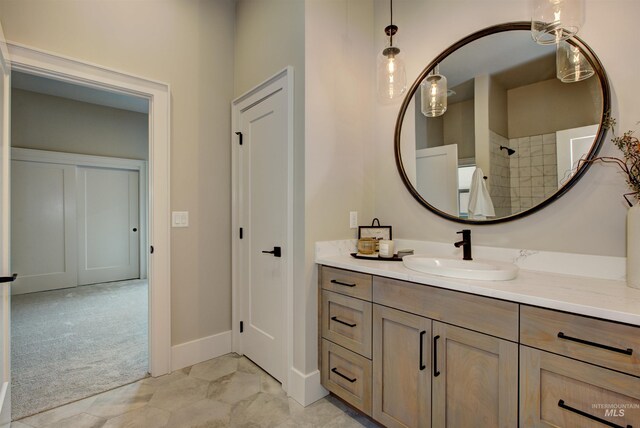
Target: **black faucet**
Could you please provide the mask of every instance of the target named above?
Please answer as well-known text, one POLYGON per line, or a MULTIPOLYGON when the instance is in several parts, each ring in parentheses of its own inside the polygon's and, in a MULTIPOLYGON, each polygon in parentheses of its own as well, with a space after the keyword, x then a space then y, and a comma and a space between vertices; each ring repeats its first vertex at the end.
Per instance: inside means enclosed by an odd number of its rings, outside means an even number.
POLYGON ((454 243, 454 246, 458 248, 458 247, 463 246, 463 260, 472 260, 471 243, 471 230, 465 229, 456 233, 462 234, 463 239, 460 241, 454 243))

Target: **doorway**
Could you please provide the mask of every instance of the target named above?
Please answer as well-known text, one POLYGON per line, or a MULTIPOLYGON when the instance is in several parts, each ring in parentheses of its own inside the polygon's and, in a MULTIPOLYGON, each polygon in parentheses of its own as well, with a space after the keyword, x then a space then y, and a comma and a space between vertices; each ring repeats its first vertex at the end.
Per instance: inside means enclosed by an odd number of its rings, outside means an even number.
POLYGON ((128 98, 14 71, 12 94, 11 228, 12 238, 11 250, 13 267, 20 274, 12 287, 12 418, 17 419, 133 382, 148 375, 148 298, 146 250, 147 211, 148 105, 138 106, 128 98))
MULTIPOLYGON (((170 99, 169 88, 167 84, 150 80, 65 57, 43 52, 24 46, 7 43, 8 53, 11 59, 11 71, 18 71, 116 94, 128 94, 143 100, 149 103, 149 140, 148 144, 149 156, 148 245, 144 250, 149 256, 149 356, 149 365, 152 376, 160 376, 170 372, 171 364, 170 248, 169 163, 169 139, 170 99)), ((5 345, 5 349, 9 349, 10 334, 5 327, 2 339, 5 345)), ((2 246, 9 244, 9 234, 2 234, 2 246)), ((10 371, 9 361, 5 360, 5 373, 10 371)), ((2 184, 9 184, 8 178, 2 184)))

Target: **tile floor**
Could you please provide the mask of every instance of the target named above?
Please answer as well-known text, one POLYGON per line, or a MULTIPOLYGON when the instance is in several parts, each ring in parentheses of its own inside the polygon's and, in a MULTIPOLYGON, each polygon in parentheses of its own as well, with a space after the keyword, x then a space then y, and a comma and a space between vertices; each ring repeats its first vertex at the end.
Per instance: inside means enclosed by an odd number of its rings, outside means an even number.
POLYGON ((30 417, 12 423, 11 428, 144 428, 166 428, 262 427, 303 428, 322 427, 351 428, 363 427, 373 428, 378 426, 330 395, 305 408, 286 396, 279 383, 246 358, 231 353, 158 378, 149 378, 30 417))

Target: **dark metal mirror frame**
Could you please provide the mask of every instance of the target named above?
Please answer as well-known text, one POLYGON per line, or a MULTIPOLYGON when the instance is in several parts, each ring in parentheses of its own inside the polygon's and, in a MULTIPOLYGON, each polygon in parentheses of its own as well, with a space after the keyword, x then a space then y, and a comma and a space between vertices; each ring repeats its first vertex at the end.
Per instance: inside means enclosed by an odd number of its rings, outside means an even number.
MULTIPOLYGON (((561 197, 582 177, 590 166, 591 162, 583 162, 571 179, 566 183, 554 194, 539 204, 518 213, 500 218, 483 220, 472 220, 457 217, 440 210, 427 202, 412 185, 407 175, 402 162, 400 146, 400 140, 402 124, 408 107, 421 83, 436 65, 440 63, 447 57, 461 47, 488 35, 515 30, 531 30, 531 22, 522 21, 502 24, 489 27, 478 31, 467 36, 450 46, 427 65, 411 86, 401 106, 396 123, 394 137, 394 146, 396 165, 399 173, 407 189, 419 203, 432 212, 446 219, 460 223, 480 225, 501 223, 525 217, 545 207, 561 197)), ((594 52, 579 37, 575 37, 568 42, 581 48, 582 52, 594 68, 595 74, 601 83, 603 102, 603 111, 595 141, 585 159, 590 160, 597 156, 606 135, 605 121, 610 111, 610 89, 606 73, 601 63, 594 52)))

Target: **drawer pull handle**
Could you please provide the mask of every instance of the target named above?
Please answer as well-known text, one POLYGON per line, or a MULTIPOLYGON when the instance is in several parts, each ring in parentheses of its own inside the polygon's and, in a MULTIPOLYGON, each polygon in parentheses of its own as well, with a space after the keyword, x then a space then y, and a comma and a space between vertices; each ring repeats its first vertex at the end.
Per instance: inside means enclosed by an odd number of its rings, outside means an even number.
POLYGON ((350 287, 356 287, 356 284, 354 283, 347 283, 339 281, 334 279, 330 281, 331 283, 340 285, 350 287))
POLYGON ((420 348, 419 355, 419 369, 420 371, 424 370, 427 367, 424 363, 423 346, 424 348, 423 340, 424 336, 426 333, 426 331, 421 331, 420 333, 419 348, 420 348))
POLYGON ((356 325, 356 323, 354 323, 352 324, 341 320, 336 317, 338 316, 334 316, 330 319, 341 324, 345 325, 349 327, 355 327, 356 325))
POLYGON ((617 348, 597 343, 589 341, 582 339, 566 336, 563 332, 559 332, 557 336, 559 338, 571 341, 600 348, 619 353, 627 355, 632 355, 633 351, 631 348, 626 349, 617 348))
POLYGON ((440 337, 439 335, 438 335, 433 338, 433 364, 434 370, 433 377, 437 377, 442 373, 438 370, 437 365, 437 342, 440 337))
POLYGON ((585 412, 567 405, 565 403, 562 399, 558 401, 558 406, 562 408, 590 419, 598 422, 604 425, 615 428, 634 428, 630 425, 622 426, 597 417, 585 412))
POLYGON ((335 367, 331 369, 332 372, 343 378, 352 383, 356 382, 357 378, 350 378, 343 374, 338 371, 335 367))

